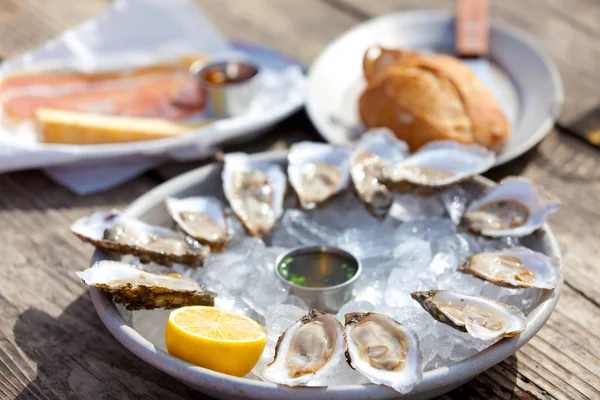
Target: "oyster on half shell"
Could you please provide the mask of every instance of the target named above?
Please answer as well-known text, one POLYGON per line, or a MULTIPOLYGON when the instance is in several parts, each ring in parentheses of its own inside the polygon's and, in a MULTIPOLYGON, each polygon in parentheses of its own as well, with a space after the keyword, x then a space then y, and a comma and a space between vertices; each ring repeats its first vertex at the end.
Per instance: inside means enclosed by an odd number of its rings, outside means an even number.
POLYGON ((301 205, 305 209, 312 209, 319 205, 346 188, 349 180, 348 149, 343 147, 338 147, 323 143, 309 142, 300 142, 292 145, 288 158, 288 175, 290 183, 297 194, 301 205))
POLYGON ((88 285, 96 287, 107 293, 115 303, 124 304, 128 310, 133 310, 163 308, 168 309, 191 305, 198 305, 213 306, 216 294, 205 290, 193 280, 188 278, 183 278, 176 274, 160 275, 146 272, 139 268, 126 263, 114 261, 100 261, 89 268, 76 274, 88 285))
POLYGON ((411 293, 412 298, 416 301, 437 320, 461 331, 469 333, 473 337, 484 340, 493 340, 518 335, 526 329, 527 321, 522 311, 517 308, 483 297, 466 295, 446 290, 432 290, 411 293))
POLYGON ((350 313, 345 315, 346 356, 350 366, 358 371, 373 383, 389 386, 401 393, 409 393, 422 379, 422 357, 417 336, 411 329, 385 315, 377 313, 350 313))
POLYGON ((209 246, 213 252, 222 251, 227 245, 230 239, 228 233, 228 227, 225 219, 222 205, 220 201, 213 197, 201 197, 199 196, 180 199, 174 198, 167 198, 165 203, 169 213, 181 230, 201 243, 209 246))
POLYGON ((512 287, 549 289, 554 289, 562 279, 562 273, 558 258, 551 258, 543 254, 522 247, 491 252, 479 253, 469 257, 465 263, 458 267, 459 271, 468 273, 501 286, 512 287))
POLYGON ((82 240, 88 242, 101 249, 118 254, 127 254, 137 256, 143 264, 152 261, 165 265, 170 265, 174 263, 178 263, 193 267, 202 266, 210 250, 191 237, 185 236, 162 227, 150 225, 143 222, 123 215, 117 210, 111 210, 95 213, 90 216, 78 219, 71 227, 71 231, 82 240))
POLYGON ((276 346, 274 360, 265 368, 264 378, 275 383, 291 386, 303 385, 314 379, 321 378, 331 375, 335 370, 336 366, 343 362, 344 354, 343 328, 334 315, 325 313, 312 309, 308 314, 300 319, 286 330, 279 339, 276 346))
POLYGON ((493 152, 481 146, 474 144, 463 144, 452 141, 436 141, 428 143, 408 158, 388 167, 384 170, 383 179, 389 184, 409 183, 415 185, 436 188, 444 187, 467 180, 486 171, 494 165, 496 158, 493 152))
POLYGON ((495 237, 506 236, 522 237, 530 234, 540 228, 546 221, 549 215, 558 209, 560 202, 552 196, 526 178, 518 177, 509 177, 504 179, 495 187, 471 203, 466 209, 463 219, 469 229, 485 236, 495 237))
POLYGON ((364 134, 350 155, 350 170, 353 183, 359 197, 376 216, 381 216, 385 214, 393 202, 393 197, 388 188, 381 181, 382 174, 384 169, 405 159, 409 153, 407 144, 399 139, 387 128, 372 129, 364 134))
POLYGON ((251 160, 246 153, 231 153, 224 157, 224 167, 222 175, 224 193, 233 211, 239 219, 249 235, 264 239, 276 225, 283 212, 283 204, 287 185, 286 176, 278 165, 262 161, 251 160))

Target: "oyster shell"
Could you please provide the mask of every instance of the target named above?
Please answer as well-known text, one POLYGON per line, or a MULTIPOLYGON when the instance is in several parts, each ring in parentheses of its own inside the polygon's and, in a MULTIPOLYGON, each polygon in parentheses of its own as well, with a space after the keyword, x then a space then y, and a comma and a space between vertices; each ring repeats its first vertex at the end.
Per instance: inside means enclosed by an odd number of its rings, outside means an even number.
POLYGON ((184 264, 191 267, 202 266, 209 252, 209 248, 201 245, 193 238, 184 236, 164 228, 150 225, 129 217, 124 216, 117 210, 96 212, 90 216, 78 219, 71 227, 71 231, 82 240, 88 242, 101 249, 118 254, 128 254, 136 256, 144 263, 152 261, 165 265, 176 263, 184 264))
POLYGON ((335 371, 336 366, 343 361, 344 351, 343 328, 334 315, 311 309, 308 314, 300 319, 286 330, 279 339, 276 346, 274 359, 266 368, 264 372, 264 378, 275 383, 291 386, 303 385, 314 379, 329 376, 335 371))
POLYGON ((347 148, 333 146, 328 144, 312 142, 299 142, 291 146, 288 158, 288 175, 291 185, 297 193, 301 206, 305 209, 312 209, 346 188, 349 180, 349 173, 348 158, 349 152, 347 148))
POLYGON ((407 182, 418 186, 435 187, 442 187, 454 184, 471 178, 486 171, 494 165, 496 159, 494 153, 481 146, 474 144, 462 144, 452 141, 437 141, 426 144, 411 156, 406 159, 386 168, 384 172, 384 181, 395 184, 407 182))
POLYGON ((506 236, 522 237, 531 234, 542 226, 550 214, 558 209, 560 202, 552 196, 526 178, 518 177, 510 177, 504 179, 495 187, 479 198, 473 201, 466 209, 463 219, 469 229, 485 236, 495 237, 506 236))
POLYGON ((501 286, 527 288, 554 289, 562 279, 562 273, 558 258, 551 258, 541 253, 520 247, 493 252, 481 253, 469 257, 465 263, 458 267, 458 271, 468 273, 501 286))
POLYGON ((166 206, 172 218, 185 233, 199 241, 201 243, 209 246, 212 251, 222 251, 227 245, 230 239, 228 233, 228 227, 225 219, 221 202, 217 199, 213 197, 201 197, 190 197, 182 199, 172 198, 166 199, 166 206))
POLYGON ((523 313, 517 308, 483 297, 466 295, 446 290, 431 290, 411 293, 412 298, 419 302, 421 306, 439 321, 461 331, 469 333, 473 337, 484 340, 493 340, 518 335, 526 329, 527 321, 523 313))
POLYGON ((349 364, 373 383, 389 386, 401 393, 409 393, 422 379, 422 357, 417 336, 412 330, 385 315, 377 313, 351 313, 345 315, 345 323, 346 355, 349 364))
POLYGON ((114 261, 100 261, 89 268, 76 274, 88 285, 96 287, 109 294, 114 302, 124 304, 128 310, 133 310, 163 308, 168 309, 191 305, 200 305, 213 306, 216 294, 203 289, 193 279, 183 278, 176 274, 160 275, 146 272, 139 268, 126 263, 114 261))
POLYGON ((285 174, 278 165, 262 161, 250 160, 246 153, 230 153, 223 158, 225 163, 222 175, 224 192, 233 211, 239 219, 249 235, 261 238, 265 238, 275 226, 283 212, 283 204, 287 183, 285 174))
POLYGON ((359 197, 377 217, 386 213, 393 201, 393 197, 386 186, 380 181, 384 168, 397 163, 406 158, 409 153, 406 143, 397 139, 389 129, 385 128, 371 130, 364 135, 350 155, 350 168, 352 181, 359 197))

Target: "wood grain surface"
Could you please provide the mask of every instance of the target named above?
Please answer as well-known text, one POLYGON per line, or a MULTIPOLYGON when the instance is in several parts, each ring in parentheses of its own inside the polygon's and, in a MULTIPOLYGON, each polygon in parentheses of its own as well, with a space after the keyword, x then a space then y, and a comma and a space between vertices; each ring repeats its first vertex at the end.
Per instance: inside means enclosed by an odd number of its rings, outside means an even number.
MULTIPOLYGON (((203 162, 169 163, 120 187, 100 194, 80 198, 54 183, 40 171, 26 171, 0 175, 0 335, 0 399, 208 399, 138 359, 112 337, 95 314, 86 289, 73 272, 87 266, 93 249, 78 242, 67 230, 73 219, 109 207, 121 208, 166 179, 196 167, 203 162)), ((488 172, 494 180, 514 173, 530 177, 560 197, 564 206, 549 220, 564 252, 565 289, 553 315, 541 332, 516 354, 444 397, 448 399, 600 399, 600 250, 600 152, 566 133, 585 115, 595 111, 600 101, 600 81, 597 70, 600 63, 600 3, 596 0, 574 0, 567 3, 557 0, 492 1, 492 21, 503 23, 529 35, 557 64, 565 85, 566 102, 558 124, 539 146, 507 165, 488 172)), ((200 0, 199 5, 228 37, 262 43, 292 55, 308 65, 328 42, 354 25, 379 14, 415 8, 452 8, 452 2, 444 0, 200 0)), ((53 36, 105 10, 108 0, 0 0, 0 58, 7 58, 38 46, 53 36)), ((224 149, 252 152, 284 147, 299 139, 320 140, 302 111, 251 144, 224 149)))

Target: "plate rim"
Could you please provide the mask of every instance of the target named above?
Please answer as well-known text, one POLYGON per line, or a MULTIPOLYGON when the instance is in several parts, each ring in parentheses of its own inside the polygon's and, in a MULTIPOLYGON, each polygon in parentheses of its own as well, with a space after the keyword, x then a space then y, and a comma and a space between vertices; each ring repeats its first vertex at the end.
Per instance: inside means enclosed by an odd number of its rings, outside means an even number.
MULTIPOLYGON (((373 384, 332 387, 293 387, 281 386, 271 383, 235 377, 192 365, 169 354, 155 346, 129 325, 121 315, 116 306, 105 293, 96 288, 90 287, 89 292, 96 312, 111 334, 125 347, 144 361, 197 390, 225 396, 247 396, 258 399, 278 399, 283 396, 290 399, 300 399, 308 397, 323 399, 361 399, 367 397, 374 399, 398 398, 399 394, 390 388, 373 384)), ((498 363, 513 354, 535 336, 554 311, 564 284, 562 280, 554 291, 543 293, 540 304, 529 314, 527 328, 521 335, 499 341, 483 351, 450 366, 425 372, 423 381, 405 396, 425 396, 436 391, 453 388, 498 363)), ((195 185, 206 178, 214 168, 218 168, 218 163, 212 163, 193 170, 167 181, 141 196, 122 212, 126 215, 139 218, 148 210, 163 202, 166 197, 174 195, 195 185)), ((562 261, 559 245, 549 226, 545 224, 542 228, 543 235, 539 241, 551 257, 557 257, 562 261)), ((286 150, 257 153, 249 156, 253 159, 274 162, 284 161, 288 154, 286 150)), ((107 254, 96 249, 89 265, 107 258, 107 254)), ((488 187, 497 184, 486 178, 479 176, 475 180, 488 187)))
MULTIPOLYGON (((553 88, 554 98, 549 100, 553 103, 551 109, 532 134, 516 148, 508 152, 500 154, 493 166, 499 166, 513 160, 529 151, 549 134, 559 116, 564 104, 564 87, 557 67, 549 56, 535 44, 533 40, 525 34, 503 22, 493 21, 490 25, 490 29, 505 34, 522 43, 539 58, 551 77, 550 81, 553 88)), ((380 24, 387 20, 393 20, 400 17, 405 18, 430 16, 441 19, 452 19, 454 15, 451 11, 436 9, 419 9, 399 11, 380 15, 365 21, 347 30, 338 36, 322 49, 309 68, 307 76, 307 92, 305 106, 307 114, 313 125, 321 137, 328 142, 339 144, 339 142, 333 139, 330 130, 316 117, 317 113, 311 99, 311 92, 318 86, 314 84, 314 72, 327 52, 348 36, 359 30, 369 26, 380 24)))

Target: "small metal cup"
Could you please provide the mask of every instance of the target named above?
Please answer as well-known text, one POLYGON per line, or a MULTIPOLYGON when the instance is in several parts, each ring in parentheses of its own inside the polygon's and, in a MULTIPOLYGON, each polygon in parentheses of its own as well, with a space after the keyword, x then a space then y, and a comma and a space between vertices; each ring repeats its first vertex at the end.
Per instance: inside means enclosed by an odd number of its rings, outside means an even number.
POLYGON ((260 75, 258 66, 247 62, 230 60, 208 63, 194 63, 190 68, 190 73, 194 75, 200 87, 203 91, 206 105, 206 112, 210 118, 224 118, 238 116, 246 113, 256 93, 260 75), (225 78, 227 82, 217 83, 210 80, 216 74, 225 78))
POLYGON ((362 266, 359 260, 351 254, 341 249, 332 247, 312 246, 307 247, 298 247, 282 254, 276 260, 275 272, 279 279, 290 289, 290 293, 302 299, 309 307, 328 312, 335 313, 350 299, 351 294, 354 284, 359 277, 362 271, 362 266), (350 279, 340 284, 329 287, 322 287, 318 288, 299 286, 289 281, 280 274, 279 267, 284 259, 291 256, 293 257, 305 253, 313 253, 317 251, 332 254, 338 254, 355 262, 357 266, 357 270, 354 276, 350 279))

